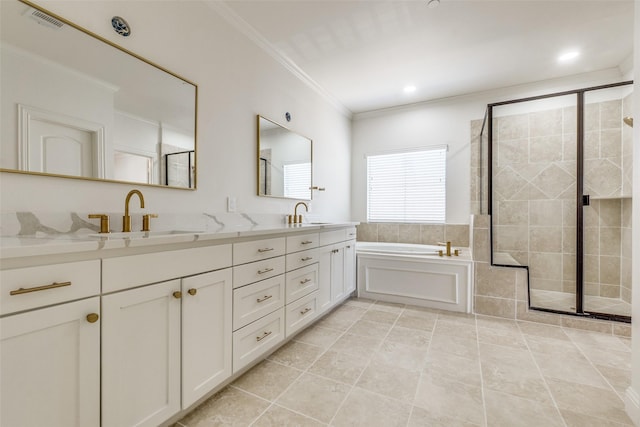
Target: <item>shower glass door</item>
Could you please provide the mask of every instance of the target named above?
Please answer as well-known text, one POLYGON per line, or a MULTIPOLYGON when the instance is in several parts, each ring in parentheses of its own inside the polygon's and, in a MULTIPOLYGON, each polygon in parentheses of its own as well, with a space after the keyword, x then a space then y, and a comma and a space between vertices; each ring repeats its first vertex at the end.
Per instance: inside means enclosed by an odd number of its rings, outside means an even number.
POLYGON ((584 269, 583 278, 583 308, 586 313, 619 316, 630 316, 631 288, 631 195, 632 173, 632 128, 624 123, 623 118, 631 114, 632 85, 589 91, 584 94, 584 177, 583 194, 588 197, 583 206, 584 241, 583 260, 584 269))
POLYGON ((492 157, 492 188, 493 264, 503 265, 528 266, 530 306, 565 312, 576 312, 576 233, 577 149, 576 94, 570 94, 501 105, 493 108, 492 157))

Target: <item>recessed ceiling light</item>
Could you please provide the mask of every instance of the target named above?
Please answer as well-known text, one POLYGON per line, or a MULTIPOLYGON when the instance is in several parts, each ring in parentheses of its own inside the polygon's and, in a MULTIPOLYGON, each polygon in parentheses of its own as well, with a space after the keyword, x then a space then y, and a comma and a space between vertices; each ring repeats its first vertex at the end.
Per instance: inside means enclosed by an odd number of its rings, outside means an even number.
POLYGON ((563 62, 569 61, 578 57, 581 54, 577 51, 570 51, 562 54, 558 57, 558 61, 563 62))
POLYGON ((406 93, 412 93, 416 91, 417 87, 412 85, 408 85, 404 87, 403 91, 406 93))

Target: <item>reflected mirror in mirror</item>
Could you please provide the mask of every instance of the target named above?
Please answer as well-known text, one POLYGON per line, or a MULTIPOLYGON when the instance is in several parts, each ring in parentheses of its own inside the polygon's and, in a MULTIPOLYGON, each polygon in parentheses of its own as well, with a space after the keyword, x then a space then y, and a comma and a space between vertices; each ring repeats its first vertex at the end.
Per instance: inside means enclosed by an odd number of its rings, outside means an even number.
POLYGON ((195 189, 196 119, 197 86, 96 35, 89 32, 62 18, 25 1, 1 0, 0 5, 0 98, 2 113, 0 131, 0 170, 88 179, 127 182, 195 189))
POLYGON ((258 195, 303 200, 311 200, 312 196, 311 188, 312 184, 312 140, 296 133, 271 120, 258 115, 258 195))

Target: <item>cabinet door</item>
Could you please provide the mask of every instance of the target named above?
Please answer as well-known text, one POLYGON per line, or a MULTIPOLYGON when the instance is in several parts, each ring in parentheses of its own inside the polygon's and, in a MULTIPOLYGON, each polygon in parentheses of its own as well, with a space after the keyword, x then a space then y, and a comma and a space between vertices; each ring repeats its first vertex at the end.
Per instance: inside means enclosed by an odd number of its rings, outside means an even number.
POLYGON ((232 268, 221 270, 182 279, 182 409, 186 408, 232 375, 232 268))
POLYGON ((355 240, 346 242, 344 254, 344 279, 345 293, 350 294, 356 290, 356 261, 355 240))
POLYGON ((180 411, 180 279, 108 295, 102 298, 102 426, 156 426, 180 411))
POLYGON ((319 249, 319 261, 318 268, 319 266, 318 276, 319 286, 317 299, 318 311, 321 314, 327 311, 332 306, 331 289, 331 282, 332 278, 331 271, 331 265, 333 246, 324 246, 319 249))
POLYGON ((100 426, 100 322, 89 323, 87 315, 99 312, 99 297, 79 301, 10 316, 0 319, 1 343, 0 357, 1 363, 1 389, 0 426, 100 426))
POLYGON ((331 282, 332 304, 337 302, 345 297, 345 277, 344 273, 345 259, 344 260, 345 249, 344 244, 334 247, 331 253, 331 282))

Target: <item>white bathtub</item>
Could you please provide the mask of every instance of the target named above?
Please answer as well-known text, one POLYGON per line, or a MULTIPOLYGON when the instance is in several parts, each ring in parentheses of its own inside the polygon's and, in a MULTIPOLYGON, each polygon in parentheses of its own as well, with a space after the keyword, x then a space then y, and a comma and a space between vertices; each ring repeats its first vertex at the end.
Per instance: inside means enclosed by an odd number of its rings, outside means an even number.
POLYGON ((469 248, 460 248, 460 256, 440 257, 437 252, 444 247, 425 245, 391 243, 357 242, 356 246, 357 262, 357 282, 358 296, 389 302, 400 303, 454 311, 472 313, 473 262, 469 248))

